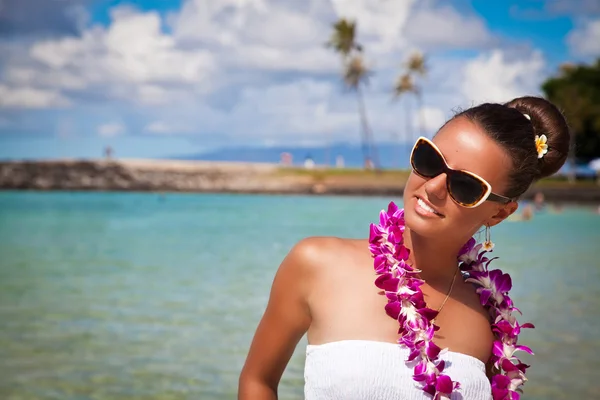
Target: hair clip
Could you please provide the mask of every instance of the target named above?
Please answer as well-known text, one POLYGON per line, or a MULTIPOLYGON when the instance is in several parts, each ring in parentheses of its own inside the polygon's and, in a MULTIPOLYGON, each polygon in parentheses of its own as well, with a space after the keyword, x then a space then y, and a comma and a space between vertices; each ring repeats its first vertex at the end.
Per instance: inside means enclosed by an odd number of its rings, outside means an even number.
POLYGON ((523 113, 523 116, 529 120, 531 121, 531 117, 527 114, 523 113))
POLYGON ((542 158, 548 151, 547 139, 546 135, 542 135, 540 136, 536 135, 535 138, 536 149, 538 157, 538 159, 542 158))

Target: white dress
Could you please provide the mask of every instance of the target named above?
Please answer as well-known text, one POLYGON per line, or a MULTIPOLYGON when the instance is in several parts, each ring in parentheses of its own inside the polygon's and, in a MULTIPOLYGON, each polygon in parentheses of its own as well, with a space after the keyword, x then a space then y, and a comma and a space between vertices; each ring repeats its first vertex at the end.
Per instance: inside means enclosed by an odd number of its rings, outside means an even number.
MULTIPOLYGON (((305 400, 422 400, 431 399, 412 378, 413 369, 405 364, 409 351, 398 344, 364 340, 344 340, 318 345, 307 345, 305 371, 305 400)), ((474 357, 459 353, 448 351, 440 354, 440 358, 446 361, 444 373, 460 383, 460 389, 452 394, 451 400, 491 400, 491 386, 486 376, 484 363, 474 357)))

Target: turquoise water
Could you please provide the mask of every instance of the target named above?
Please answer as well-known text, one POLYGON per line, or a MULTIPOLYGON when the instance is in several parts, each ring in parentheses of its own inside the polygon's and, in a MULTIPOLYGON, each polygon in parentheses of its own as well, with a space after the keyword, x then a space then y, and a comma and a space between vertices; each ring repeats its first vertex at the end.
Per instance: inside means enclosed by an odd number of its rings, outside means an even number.
MULTIPOLYGON (((235 399, 238 376, 255 328, 264 309, 273 275, 284 255, 297 240, 310 235, 363 236, 389 199, 367 198, 166 194, 73 193, 22 193, 0 192, 0 399, 235 399)), ((541 213, 530 222, 505 222, 493 230, 499 266, 513 275, 513 299, 537 329, 523 333, 520 340, 535 350, 524 399, 552 399, 597 398, 600 388, 598 373, 600 369, 600 266, 598 247, 600 243, 600 217, 587 208, 565 208, 562 214, 541 213)), ((280 399, 302 399, 304 341, 293 357, 280 385, 280 399)))

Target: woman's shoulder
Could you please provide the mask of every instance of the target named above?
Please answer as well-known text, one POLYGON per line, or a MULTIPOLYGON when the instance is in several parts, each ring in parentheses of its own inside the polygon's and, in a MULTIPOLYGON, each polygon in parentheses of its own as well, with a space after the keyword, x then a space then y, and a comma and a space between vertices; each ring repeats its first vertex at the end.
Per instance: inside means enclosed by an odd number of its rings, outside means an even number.
POLYGON ((332 236, 310 236, 302 239, 296 243, 290 251, 295 257, 312 258, 316 256, 320 258, 325 257, 332 256, 340 250, 351 251, 364 241, 363 239, 351 239, 332 236))
POLYGON ((353 258, 359 253, 364 252, 367 248, 366 240, 360 239, 352 239, 329 236, 314 236, 307 237, 297 242, 292 248, 286 257, 287 261, 302 269, 318 269, 333 263, 337 265, 343 258, 353 258))
POLYGON ((349 255, 357 251, 356 240, 333 237, 314 236, 302 239, 293 246, 280 265, 275 277, 275 282, 286 282, 287 286, 292 285, 302 298, 307 299, 317 286, 321 286, 324 281, 329 281, 331 276, 335 276, 338 269, 349 255))

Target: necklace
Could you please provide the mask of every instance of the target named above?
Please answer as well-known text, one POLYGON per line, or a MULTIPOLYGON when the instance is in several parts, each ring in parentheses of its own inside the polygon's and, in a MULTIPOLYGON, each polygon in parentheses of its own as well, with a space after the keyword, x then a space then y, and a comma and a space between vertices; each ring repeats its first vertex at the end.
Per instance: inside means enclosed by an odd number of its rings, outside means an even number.
MULTIPOLYGON (((458 270, 458 266, 455 270, 451 283, 450 287, 446 295, 444 300, 441 305, 437 310, 438 316, 439 314, 449 298, 450 295, 453 289, 454 284, 456 279, 456 277, 458 270)), ((432 321, 433 322, 435 321, 435 317, 432 321)))
POLYGON ((487 250, 472 238, 463 246, 458 255, 459 266, 455 272, 449 291, 441 306, 436 311, 427 307, 420 286, 425 283, 419 276, 420 271, 408 263, 409 251, 404 245, 403 237, 405 226, 404 211, 391 202, 387 211, 383 210, 380 214, 380 224, 370 224, 369 249, 374 260, 374 268, 377 275, 375 285, 384 291, 388 302, 385 307, 386 313, 400 324, 398 343, 410 350, 407 361, 414 362, 413 379, 422 385, 422 390, 435 399, 450 398, 452 392, 460 389, 460 384, 443 373, 446 361, 439 359, 441 349, 433 342, 434 334, 439 328, 434 321, 451 294, 459 269, 469 275, 465 281, 476 285, 481 304, 489 314, 493 322, 491 327, 496 339, 493 344, 493 352, 489 362, 493 364, 493 376, 491 380, 493 400, 518 399, 520 388, 527 380, 525 373, 528 367, 513 354, 519 350, 534 354, 527 346, 517 345, 518 336, 522 328, 533 328, 533 324, 527 323, 520 325, 512 312, 517 310, 508 294, 512 284, 510 276, 498 269, 488 270, 489 265, 495 258, 490 259, 486 257, 487 250))

